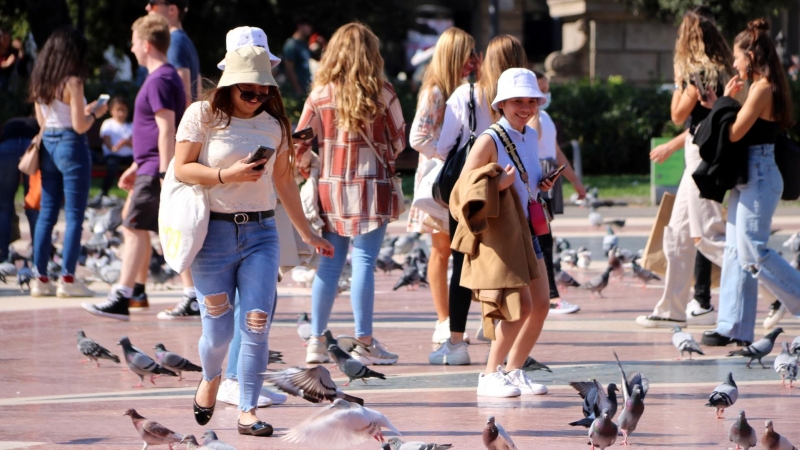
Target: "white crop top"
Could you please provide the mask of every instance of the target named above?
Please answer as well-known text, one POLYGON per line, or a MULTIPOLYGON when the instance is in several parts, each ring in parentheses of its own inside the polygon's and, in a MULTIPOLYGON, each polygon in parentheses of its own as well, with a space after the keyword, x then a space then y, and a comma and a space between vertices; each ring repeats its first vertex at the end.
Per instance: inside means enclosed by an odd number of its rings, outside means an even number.
MULTIPOLYGON (((71 118, 70 105, 55 98, 49 105, 39 103, 40 108, 45 119, 45 128, 71 128, 73 127, 71 118)), ((84 105, 87 105, 85 97, 83 100, 84 105)))

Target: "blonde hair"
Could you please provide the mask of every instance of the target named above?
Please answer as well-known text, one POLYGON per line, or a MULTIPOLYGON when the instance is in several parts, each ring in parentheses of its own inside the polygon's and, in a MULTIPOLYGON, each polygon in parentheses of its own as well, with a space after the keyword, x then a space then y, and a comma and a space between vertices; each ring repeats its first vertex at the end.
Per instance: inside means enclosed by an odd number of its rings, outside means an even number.
MULTIPOLYGON (((490 105, 497 93, 497 83, 500 76, 505 70, 512 68, 527 68, 527 58, 526 53, 520 41, 515 37, 508 35, 500 35, 491 40, 488 45, 485 58, 481 66, 480 78, 477 84, 481 95, 477 100, 480 105, 490 105)), ((489 111, 494 122, 500 119, 501 113, 489 107, 489 111)))
POLYGON ((732 64, 733 60, 732 51, 725 40, 717 29, 709 8, 701 6, 686 12, 679 28, 675 48, 674 63, 676 74, 675 84, 682 85, 691 83, 694 74, 701 74, 704 85, 714 88, 717 84, 725 84, 733 72, 732 64))
POLYGON ((314 78, 313 88, 323 87, 331 83, 335 89, 336 113, 336 127, 348 131, 356 131, 361 126, 370 122, 379 111, 379 100, 386 81, 384 74, 384 61, 380 53, 380 44, 376 35, 365 25, 354 22, 341 27, 334 33, 320 62, 320 66, 314 78))
POLYGON ((158 14, 150 14, 141 17, 134 22, 131 29, 137 32, 139 38, 149 43, 160 52, 166 54, 170 45, 170 37, 169 24, 166 18, 158 14))
POLYGON ((464 81, 461 75, 463 68, 474 52, 475 42, 473 37, 458 27, 451 27, 444 31, 437 41, 432 59, 426 70, 420 93, 434 87, 438 88, 445 100, 449 98, 452 94, 464 81))

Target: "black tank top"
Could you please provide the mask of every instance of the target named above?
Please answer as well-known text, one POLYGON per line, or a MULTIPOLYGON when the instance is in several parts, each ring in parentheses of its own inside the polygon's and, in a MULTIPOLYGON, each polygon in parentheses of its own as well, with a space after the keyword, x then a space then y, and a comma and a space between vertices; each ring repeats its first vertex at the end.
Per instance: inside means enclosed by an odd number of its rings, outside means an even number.
POLYGON ((763 120, 765 119, 758 118, 742 140, 749 146, 765 144, 775 144, 780 128, 778 122, 763 120))

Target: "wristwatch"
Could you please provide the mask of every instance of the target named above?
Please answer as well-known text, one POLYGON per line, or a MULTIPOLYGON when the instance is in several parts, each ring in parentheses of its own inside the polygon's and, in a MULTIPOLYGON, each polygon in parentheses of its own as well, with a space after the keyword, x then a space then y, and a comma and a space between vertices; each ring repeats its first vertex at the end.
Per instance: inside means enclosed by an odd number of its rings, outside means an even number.
POLYGON ((159 172, 159 178, 163 180, 165 178, 166 172, 159 172))

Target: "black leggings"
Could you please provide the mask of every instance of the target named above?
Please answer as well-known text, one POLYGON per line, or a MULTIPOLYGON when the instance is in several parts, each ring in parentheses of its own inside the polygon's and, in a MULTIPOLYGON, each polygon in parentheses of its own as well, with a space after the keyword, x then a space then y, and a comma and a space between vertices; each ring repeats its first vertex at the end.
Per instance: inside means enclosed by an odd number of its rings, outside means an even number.
MULTIPOLYGON (((452 251, 453 263, 453 268, 449 286, 449 308, 450 330, 452 332, 464 333, 466 329, 466 325, 471 302, 472 302, 472 290, 461 286, 460 282, 464 258, 464 254, 456 251, 452 251)), ((452 242, 458 223, 450 214, 449 220, 450 234, 451 243, 452 242)))
POLYGON ((559 298, 560 296, 554 277, 553 252, 553 242, 552 233, 546 233, 548 234, 537 236, 543 255, 546 268, 549 286, 549 298, 552 299, 559 298))
POLYGON ((704 309, 708 309, 710 306, 711 294, 711 284, 712 262, 705 257, 700 251, 697 251, 694 269, 695 284, 694 289, 695 292, 694 299, 697 300, 704 309))

